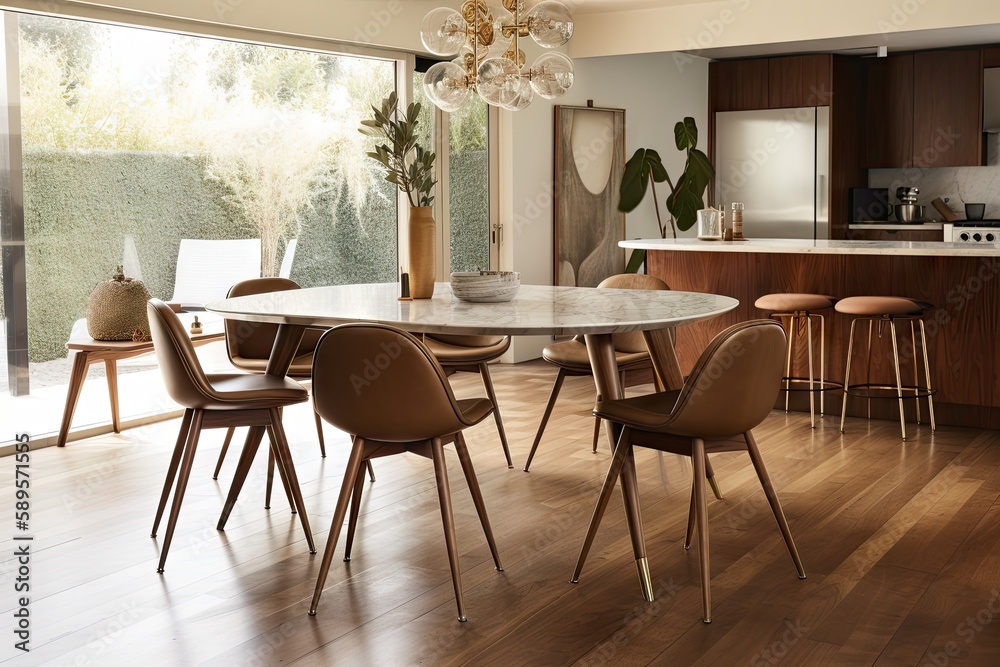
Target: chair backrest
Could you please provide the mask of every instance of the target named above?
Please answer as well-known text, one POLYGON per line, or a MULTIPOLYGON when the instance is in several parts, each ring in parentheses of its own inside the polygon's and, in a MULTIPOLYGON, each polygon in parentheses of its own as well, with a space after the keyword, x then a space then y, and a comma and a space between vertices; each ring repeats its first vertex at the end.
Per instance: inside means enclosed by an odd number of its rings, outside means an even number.
POLYGON ((774 320, 753 320, 733 325, 717 335, 701 355, 681 390, 670 417, 663 428, 669 432, 693 437, 714 438, 730 437, 747 432, 761 423, 773 408, 779 392, 784 369, 786 338, 783 328, 774 320))
POLYGON ((279 277, 284 278, 290 278, 291 271, 297 246, 297 237, 288 241, 285 250, 279 270, 279 277))
MULTIPOLYGON (((647 274, 617 274, 604 279, 597 288, 665 290, 670 289, 663 280, 647 274)), ((616 351, 628 353, 646 352, 647 349, 644 338, 641 332, 614 334, 613 338, 616 351)))
MULTIPOLYGON (((275 324, 232 320, 226 319, 224 325, 227 353, 231 362, 239 368, 239 359, 268 359, 279 327, 275 324)), ((290 279, 271 277, 246 280, 237 283, 228 290, 227 298, 282 291, 300 289, 299 285, 290 279)), ((322 332, 314 329, 307 329, 296 354, 306 354, 314 349, 322 332)))
POLYGON ((211 397, 214 393, 197 357, 188 335, 176 314, 164 302, 154 298, 147 303, 148 318, 155 352, 168 394, 179 404, 187 408, 202 404, 204 397, 211 397))
POLYGON ((430 351, 416 338, 410 334, 385 325, 358 323, 339 326, 324 333, 315 351, 313 366, 313 394, 315 410, 327 421, 339 429, 366 439, 390 442, 412 442, 447 435, 462 429, 461 412, 443 370, 430 351))
POLYGON ((182 239, 178 251, 174 292, 170 301, 176 303, 203 305, 207 303, 224 299, 231 285, 247 279, 260 277, 261 253, 260 239, 214 240, 191 239, 182 239))

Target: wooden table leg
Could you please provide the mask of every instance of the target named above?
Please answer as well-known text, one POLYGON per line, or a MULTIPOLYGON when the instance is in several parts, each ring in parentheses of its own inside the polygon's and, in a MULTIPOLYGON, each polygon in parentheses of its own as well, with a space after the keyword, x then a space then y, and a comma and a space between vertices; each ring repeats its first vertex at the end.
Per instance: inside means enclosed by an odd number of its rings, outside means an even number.
POLYGON ((653 366, 660 383, 666 391, 679 390, 683 385, 683 376, 676 355, 673 338, 669 329, 661 329, 657 330, 645 331, 643 333, 653 366))
MULTIPOLYGON (((629 456, 621 470, 620 479, 628 526, 633 548, 634 556, 644 598, 648 601, 654 600, 654 593, 645 552, 644 541, 638 498, 637 482, 633 458, 629 456)), ((604 400, 619 400, 625 397, 620 381, 615 355, 613 339, 611 334, 587 334, 585 338, 597 392, 604 400)), ((615 438, 618 432, 608 423, 607 433, 611 442, 611 451, 615 450, 615 438)))
POLYGON ((114 359, 105 359, 105 366, 112 418, 113 429, 115 433, 121 433, 121 429, 119 409, 119 399, 117 375, 117 361, 114 359))
POLYGON ((78 351, 74 356, 63 417, 57 438, 57 446, 61 447, 65 446, 71 423, 86 376, 90 364, 88 351, 78 351))

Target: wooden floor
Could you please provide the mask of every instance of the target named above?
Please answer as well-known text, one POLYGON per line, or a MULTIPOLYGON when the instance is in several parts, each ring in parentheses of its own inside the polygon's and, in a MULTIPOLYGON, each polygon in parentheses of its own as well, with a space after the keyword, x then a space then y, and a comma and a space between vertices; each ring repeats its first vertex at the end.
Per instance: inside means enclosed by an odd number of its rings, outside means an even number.
MULTIPOLYGON (((279 491, 271 511, 263 510, 263 458, 257 464, 224 534, 214 528, 237 457, 232 452, 218 483, 210 480, 223 432, 208 432, 202 440, 165 575, 155 574, 158 543, 148 533, 178 421, 34 452, 31 465, 33 487, 32 648, 28 657, 12 649, 13 604, 13 459, 0 463, 4 560, 0 572, 0 660, 33 665, 600 665, 1000 665, 1000 433, 920 426, 918 438, 901 443, 897 423, 849 420, 846 436, 829 416, 813 432, 805 415, 775 412, 756 433, 805 564, 809 579, 798 580, 745 454, 723 454, 712 458, 726 498, 710 501, 714 623, 702 625, 697 548, 682 549, 691 469, 689 460, 640 451, 637 461, 646 539, 657 601, 646 605, 640 595, 619 495, 612 502, 579 585, 568 584, 609 458, 605 440, 596 456, 590 452, 592 381, 570 377, 530 474, 506 469, 492 420, 471 429, 468 438, 506 571, 495 571, 454 453, 449 461, 469 623, 457 622, 431 463, 413 455, 376 461, 377 483, 366 489, 352 562, 335 559, 317 617, 306 614, 318 567, 279 491)), ((347 453, 346 438, 328 427, 328 458, 320 459, 307 406, 285 413, 296 464, 320 550, 325 543, 347 453)), ((494 374, 516 464, 522 465, 555 371, 541 363, 496 367, 494 374)), ((481 391, 477 375, 454 378, 459 396, 481 391)))

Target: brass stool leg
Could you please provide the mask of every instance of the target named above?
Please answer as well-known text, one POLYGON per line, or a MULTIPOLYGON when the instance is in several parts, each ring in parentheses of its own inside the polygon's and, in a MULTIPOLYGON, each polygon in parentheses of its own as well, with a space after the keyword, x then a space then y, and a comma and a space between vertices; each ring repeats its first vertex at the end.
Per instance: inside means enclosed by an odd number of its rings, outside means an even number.
POLYGON ((914 383, 915 405, 916 422, 919 426, 921 422, 921 413, 919 401, 919 395, 920 391, 919 384, 919 375, 917 353, 916 347, 915 324, 912 318, 910 322, 911 336, 911 340, 914 374, 914 383))
POLYGON ((936 429, 935 415, 934 413, 931 380, 926 342, 926 338, 924 322, 921 318, 920 323, 921 343, 925 374, 926 387, 928 394, 928 408, 932 434, 936 429))
POLYGON ((790 317, 786 369, 786 379, 784 380, 785 394, 785 413, 789 412, 790 382, 787 378, 790 378, 792 373, 792 364, 795 335, 795 324, 796 318, 793 313, 790 317))
POLYGON ((812 319, 807 313, 804 321, 807 331, 807 343, 808 361, 809 383, 809 398, 810 408, 811 428, 815 428, 815 403, 814 380, 813 355, 812 334, 812 319))
POLYGON ((902 441, 906 440, 905 416, 904 409, 899 357, 898 350, 898 344, 896 338, 896 334, 895 319, 889 318, 890 328, 890 333, 892 341, 894 366, 896 381, 902 437, 902 441))
POLYGON ((820 409, 820 415, 825 416, 825 341, 825 317, 821 315, 817 315, 820 321, 821 328, 820 333, 820 409))
MULTIPOLYGON (((870 378, 871 354, 872 348, 872 336, 874 320, 869 320, 869 325, 867 349, 866 376, 866 384, 870 384, 870 378)), ((869 394, 867 401, 867 418, 871 420, 871 405, 870 390, 867 390, 869 394)), ((880 327, 880 337, 881 335, 881 325, 880 327)))
POLYGON ((842 409, 840 428, 841 432, 844 432, 845 421, 846 417, 849 386, 849 381, 852 357, 855 328, 858 319, 853 319, 851 325, 847 358, 845 370, 842 409))

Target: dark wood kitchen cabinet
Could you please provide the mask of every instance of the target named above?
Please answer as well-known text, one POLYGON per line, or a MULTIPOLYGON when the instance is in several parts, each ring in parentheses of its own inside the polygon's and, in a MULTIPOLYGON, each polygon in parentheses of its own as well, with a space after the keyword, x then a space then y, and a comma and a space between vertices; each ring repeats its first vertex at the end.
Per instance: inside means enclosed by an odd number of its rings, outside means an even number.
POLYGON ((980 166, 982 162, 982 50, 972 49, 921 52, 896 55, 868 60, 867 106, 868 168, 980 166))
POLYGON ((913 81, 914 54, 903 54, 870 60, 867 73, 867 156, 869 168, 886 168, 901 167, 910 163, 913 156, 913 122, 914 118, 913 81))
POLYGON ((768 58, 768 108, 776 108, 830 106, 832 96, 832 54, 816 54, 768 58))
POLYGON ((923 52, 914 54, 913 77, 913 165, 919 167, 981 166, 982 162, 983 56, 981 49, 923 52))
POLYGON ((717 112, 768 109, 768 58, 759 59, 714 61, 709 64, 710 96, 710 109, 717 112))

